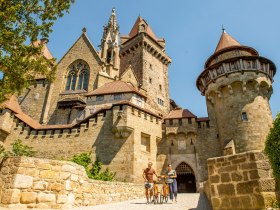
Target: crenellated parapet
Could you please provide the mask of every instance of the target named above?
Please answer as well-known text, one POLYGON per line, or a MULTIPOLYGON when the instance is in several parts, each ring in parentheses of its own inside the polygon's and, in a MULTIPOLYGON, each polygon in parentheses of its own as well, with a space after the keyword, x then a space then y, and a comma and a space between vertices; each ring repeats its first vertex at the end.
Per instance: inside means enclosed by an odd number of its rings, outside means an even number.
POLYGON ((229 77, 230 74, 235 74, 239 73, 237 80, 238 79, 245 80, 249 80, 249 78, 242 75, 248 72, 254 74, 246 74, 252 76, 252 78, 257 78, 262 75, 267 78, 271 81, 273 81, 273 77, 276 72, 276 68, 274 64, 269 60, 265 58, 261 57, 252 57, 248 56, 246 57, 239 57, 228 59, 211 66, 203 71, 199 76, 197 80, 197 88, 202 92, 203 96, 207 90, 208 86, 212 83, 216 83, 222 77, 229 77))

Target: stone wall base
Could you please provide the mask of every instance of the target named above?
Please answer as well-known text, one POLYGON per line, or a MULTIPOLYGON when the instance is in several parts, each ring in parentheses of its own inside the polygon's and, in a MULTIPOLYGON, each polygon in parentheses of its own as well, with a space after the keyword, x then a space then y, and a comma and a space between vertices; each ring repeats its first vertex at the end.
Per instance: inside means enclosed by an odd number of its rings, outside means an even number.
POLYGON ((273 202, 275 202, 277 198, 276 182, 273 177, 272 170, 268 159, 265 154, 260 151, 251 151, 232 155, 208 159, 207 163, 208 165, 208 178, 205 189, 214 210, 249 210, 266 209, 273 206, 273 202))
POLYGON ((17 209, 34 208, 52 208, 56 209, 63 208, 69 208, 79 206, 88 206, 121 201, 139 198, 144 198, 144 192, 143 185, 139 184, 116 182, 109 182, 93 180, 89 179, 83 167, 71 162, 65 161, 61 161, 23 157, 12 157, 0 161, 0 206, 17 209))

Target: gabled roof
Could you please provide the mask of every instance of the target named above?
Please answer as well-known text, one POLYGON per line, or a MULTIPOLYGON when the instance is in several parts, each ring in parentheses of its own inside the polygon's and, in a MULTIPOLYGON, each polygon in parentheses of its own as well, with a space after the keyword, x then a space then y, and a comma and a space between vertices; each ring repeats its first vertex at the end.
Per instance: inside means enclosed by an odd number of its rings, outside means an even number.
POLYGON ((111 94, 124 93, 136 93, 146 98, 146 96, 138 90, 131 84, 123 81, 114 81, 105 84, 99 88, 85 95, 88 96, 105 95, 111 94))
POLYGON ((234 46, 241 46, 241 44, 227 33, 226 31, 223 31, 217 46, 215 50, 215 53, 223 49, 234 46))
POLYGON ((89 45, 91 50, 93 51, 99 62, 100 63, 102 63, 102 61, 99 54, 96 50, 86 34, 86 30, 84 29, 83 28, 83 32, 80 36, 68 50, 63 56, 58 63, 59 64, 71 50, 76 44, 80 39, 84 38, 85 41, 88 42, 89 45))
POLYGON ((197 118, 195 117, 197 116, 192 113, 187 109, 176 109, 178 110, 174 110, 170 111, 170 113, 164 118, 167 119, 173 119, 188 118, 197 118))
POLYGON ((40 39, 42 40, 38 40, 34 42, 33 41, 33 46, 36 47, 40 47, 38 46, 42 45, 42 53, 45 58, 49 60, 55 59, 54 58, 52 54, 47 46, 47 44, 48 40, 46 39, 40 39))

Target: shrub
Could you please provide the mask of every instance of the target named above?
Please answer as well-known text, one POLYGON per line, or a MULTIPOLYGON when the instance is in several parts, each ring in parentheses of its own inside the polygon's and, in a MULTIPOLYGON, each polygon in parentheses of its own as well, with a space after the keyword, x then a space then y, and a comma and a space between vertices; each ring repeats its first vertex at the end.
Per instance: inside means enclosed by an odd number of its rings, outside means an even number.
POLYGON ((270 132, 267 138, 265 146, 265 153, 267 154, 273 169, 273 172, 275 177, 279 184, 280 182, 280 113, 278 114, 277 114, 276 118, 273 124, 273 126, 270 130, 270 132))
POLYGON ((13 143, 12 144, 12 151, 11 155, 14 156, 21 156, 34 157, 36 153, 37 152, 33 150, 33 148, 26 145, 22 143, 22 141, 18 139, 19 140, 17 140, 13 143))
POLYGON ((78 155, 74 155, 74 156, 71 160, 71 161, 76 163, 84 167, 85 168, 89 167, 88 166, 91 162, 90 154, 88 153, 82 153, 78 155))
POLYGON ((34 157, 36 153, 37 152, 33 150, 33 148, 26 145, 22 143, 22 141, 18 139, 14 143, 10 144, 12 145, 12 151, 6 151, 4 147, 1 144, 0 147, 0 156, 4 157, 13 156, 21 156, 34 157))
POLYGON ((74 155, 74 157, 70 160, 84 167, 89 178, 98 180, 109 181, 113 181, 116 174, 116 172, 110 172, 110 171, 107 167, 106 170, 104 172, 100 172, 102 167, 102 164, 98 158, 96 160, 90 167, 90 165, 92 162, 89 153, 80 153, 82 154, 74 155))

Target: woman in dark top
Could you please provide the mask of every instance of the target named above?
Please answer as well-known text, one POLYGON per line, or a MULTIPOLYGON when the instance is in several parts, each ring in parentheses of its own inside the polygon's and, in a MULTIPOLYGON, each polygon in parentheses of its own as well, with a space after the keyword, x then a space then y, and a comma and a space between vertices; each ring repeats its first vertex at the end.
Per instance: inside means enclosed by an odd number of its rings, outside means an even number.
POLYGON ((175 170, 172 170, 172 167, 170 163, 168 166, 168 170, 167 174, 168 176, 168 180, 170 195, 170 199, 172 202, 173 204, 173 198, 175 198, 175 204, 177 201, 177 180, 176 182, 177 175, 175 170))

